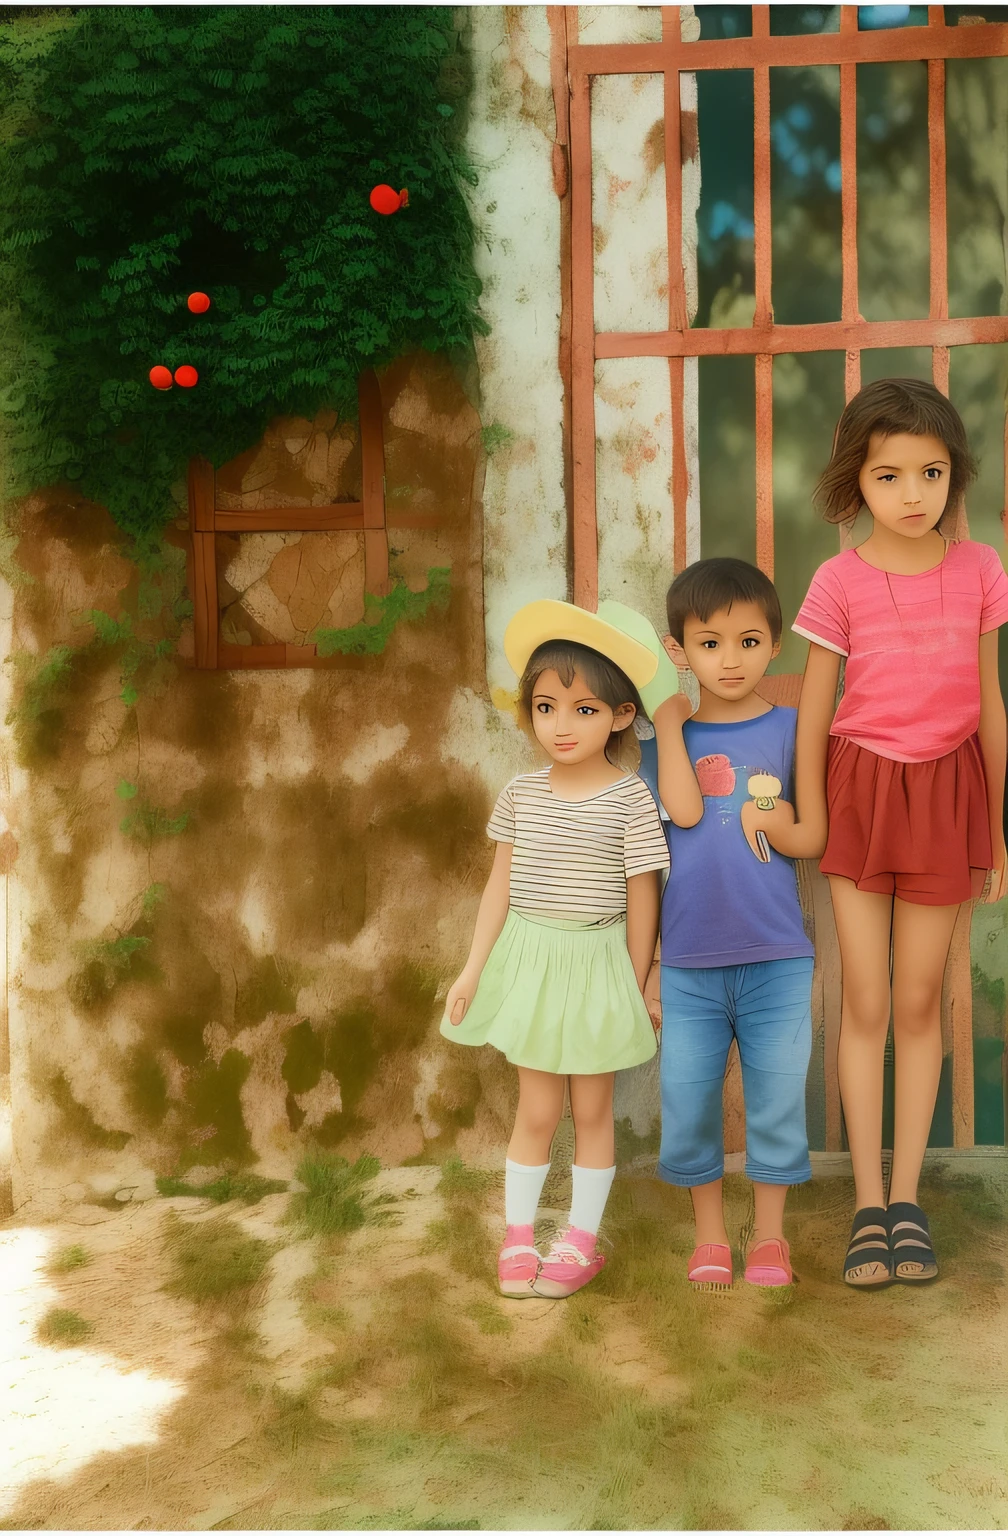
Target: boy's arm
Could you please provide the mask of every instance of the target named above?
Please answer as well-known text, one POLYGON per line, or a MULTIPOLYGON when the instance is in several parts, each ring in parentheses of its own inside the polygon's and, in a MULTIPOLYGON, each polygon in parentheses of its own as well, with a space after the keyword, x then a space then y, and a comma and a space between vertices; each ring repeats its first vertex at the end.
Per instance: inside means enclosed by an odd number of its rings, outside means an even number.
POLYGON ((655 953, 659 914, 659 874, 656 869, 628 877, 626 884, 627 894, 627 946, 639 988, 643 995, 655 953))
POLYGON ((998 677, 998 633, 996 629, 981 635, 979 645, 981 705, 978 734, 987 787, 994 877, 986 898, 990 902, 998 901, 1005 894, 1006 874, 1006 856, 1003 815, 1006 762, 1006 715, 998 677))
POLYGON ((826 792, 826 769, 829 733, 835 712, 840 655, 811 642, 804 675, 798 711, 795 756, 795 811, 785 801, 779 801, 773 811, 760 814, 758 824, 772 847, 779 853, 790 858, 818 858, 825 849, 828 827, 826 792))
POLYGON ((498 841, 490 875, 481 900, 469 953, 464 968, 448 992, 445 1007, 445 1014, 453 1025, 460 1025, 470 1004, 486 961, 503 928, 509 909, 510 877, 513 843, 498 841))
POLYGON ((693 767, 687 751, 683 735, 683 725, 692 712, 692 704, 686 693, 677 693, 658 706, 653 716, 658 755, 658 787, 660 799, 668 816, 675 825, 686 828, 696 825, 703 817, 703 800, 693 767))

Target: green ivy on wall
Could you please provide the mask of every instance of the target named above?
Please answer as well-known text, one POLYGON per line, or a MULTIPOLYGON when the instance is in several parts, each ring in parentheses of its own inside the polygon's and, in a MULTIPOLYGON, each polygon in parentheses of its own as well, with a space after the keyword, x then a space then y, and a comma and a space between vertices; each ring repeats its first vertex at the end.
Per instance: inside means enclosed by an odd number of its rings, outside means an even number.
POLYGON ((394 581, 388 596, 380 598, 370 594, 365 595, 365 620, 346 628, 317 628, 311 636, 321 657, 337 654, 364 656, 381 654, 399 622, 412 622, 424 617, 431 606, 437 611, 444 611, 450 599, 450 568, 434 567, 427 572, 427 586, 416 594, 401 580, 394 581))
POLYGON ((473 228, 461 184, 475 181, 458 128, 469 82, 450 9, 441 7, 116 6, 28 12, 0 27, 0 422, 4 437, 3 490, 10 497, 67 479, 136 537, 158 531, 172 510, 170 488, 196 453, 220 465, 255 443, 275 414, 311 415, 323 405, 353 417, 359 373, 411 350, 466 347, 487 328, 478 315, 479 282, 472 264, 473 228), (369 207, 369 189, 381 181, 409 191, 409 206, 385 218, 369 207), (197 386, 158 391, 147 380, 152 365, 196 367, 197 386), (212 296, 208 314, 190 314, 185 298, 196 289, 212 296))

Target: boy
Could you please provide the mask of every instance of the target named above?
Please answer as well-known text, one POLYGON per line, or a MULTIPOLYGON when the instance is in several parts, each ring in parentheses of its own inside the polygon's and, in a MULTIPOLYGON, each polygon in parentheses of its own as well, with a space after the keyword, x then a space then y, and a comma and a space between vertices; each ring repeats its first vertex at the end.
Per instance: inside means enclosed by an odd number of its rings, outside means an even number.
POLYGON ((825 843, 825 828, 811 822, 796 824, 789 796, 795 756, 796 710, 770 705, 754 691, 779 650, 782 620, 777 592, 763 572, 736 558, 697 561, 674 581, 667 594, 668 635, 663 645, 673 661, 694 671, 701 699, 694 714, 685 694, 676 693, 653 709, 655 740, 642 740, 641 774, 665 811, 672 870, 661 902, 661 1061, 662 1133, 658 1176, 691 1191, 697 1236, 687 1276, 695 1284, 725 1286, 733 1283, 732 1257, 722 1209, 723 1144, 722 1083, 732 1038, 738 1040, 746 1114, 747 1174, 754 1184, 755 1228, 744 1271, 747 1282, 787 1286, 793 1279, 782 1223, 787 1188, 811 1177, 805 1125, 805 1081, 810 1054, 813 948, 805 932, 791 857, 814 857, 825 843))

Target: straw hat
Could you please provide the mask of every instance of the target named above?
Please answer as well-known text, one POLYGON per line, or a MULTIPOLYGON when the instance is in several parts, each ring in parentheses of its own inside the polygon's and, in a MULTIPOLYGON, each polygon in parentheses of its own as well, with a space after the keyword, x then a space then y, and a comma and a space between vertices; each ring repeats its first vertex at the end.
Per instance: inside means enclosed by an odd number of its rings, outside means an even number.
POLYGON ((646 646, 596 615, 572 604, 558 600, 544 599, 527 604, 514 615, 505 631, 503 643, 506 658, 518 677, 522 675, 531 656, 538 647, 550 641, 568 641, 587 647, 612 661, 638 689, 650 682, 658 670, 658 657, 646 646))

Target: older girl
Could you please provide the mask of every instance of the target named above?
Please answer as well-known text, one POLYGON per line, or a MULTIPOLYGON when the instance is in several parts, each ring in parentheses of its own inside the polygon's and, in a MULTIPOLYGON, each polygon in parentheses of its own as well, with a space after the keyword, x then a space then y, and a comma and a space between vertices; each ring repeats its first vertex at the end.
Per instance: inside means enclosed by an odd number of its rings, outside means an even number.
POLYGON ((926 1216, 917 1203, 917 1186, 937 1094, 942 1058, 940 995, 951 937, 961 903, 980 896, 993 869, 989 900, 1005 891, 1005 849, 1002 816, 1006 753, 1005 711, 998 683, 997 628, 1008 619, 1008 579, 993 548, 956 536, 956 518, 975 468, 959 413, 932 384, 907 378, 870 384, 851 400, 841 417, 831 458, 815 496, 827 521, 850 523, 863 507, 872 515, 872 534, 819 567, 793 628, 811 642, 799 710, 798 753, 816 767, 828 801, 829 836, 820 867, 829 878, 842 960, 842 1003, 839 1080, 855 1182, 855 1212, 844 1268, 845 1281, 860 1288, 933 1279, 938 1267, 926 1216), (884 1196, 881 1157, 883 1061, 891 1004, 895 1047, 895 1135, 888 1202, 884 1196), (843 695, 836 706, 838 680, 844 659, 843 695))

